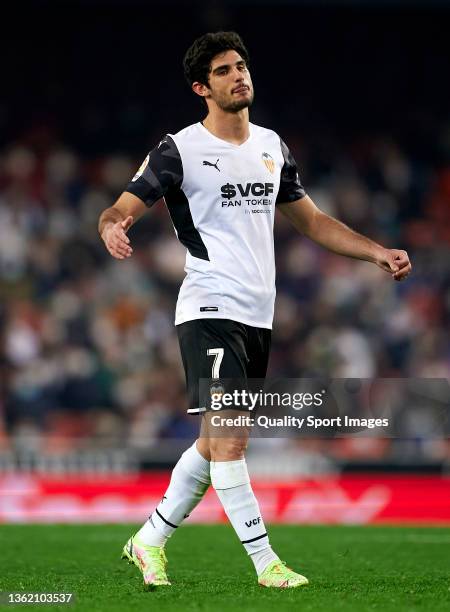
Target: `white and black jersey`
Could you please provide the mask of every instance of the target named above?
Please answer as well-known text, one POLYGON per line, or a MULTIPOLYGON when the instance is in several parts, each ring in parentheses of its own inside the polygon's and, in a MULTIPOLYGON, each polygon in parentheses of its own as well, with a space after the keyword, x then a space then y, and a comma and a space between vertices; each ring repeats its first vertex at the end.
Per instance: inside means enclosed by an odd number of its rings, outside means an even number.
POLYGON ((164 197, 178 238, 187 249, 185 270, 186 274, 179 293, 176 311, 175 325, 201 318, 231 319, 252 326, 271 329, 272 325, 275 295, 275 274, 273 230, 276 203, 289 203, 304 197, 305 193, 300 181, 296 164, 286 145, 274 131, 251 124, 249 140, 240 145, 235 145, 214 136, 199 122, 173 135, 168 135, 150 152, 126 189, 151 206, 160 198, 164 197))

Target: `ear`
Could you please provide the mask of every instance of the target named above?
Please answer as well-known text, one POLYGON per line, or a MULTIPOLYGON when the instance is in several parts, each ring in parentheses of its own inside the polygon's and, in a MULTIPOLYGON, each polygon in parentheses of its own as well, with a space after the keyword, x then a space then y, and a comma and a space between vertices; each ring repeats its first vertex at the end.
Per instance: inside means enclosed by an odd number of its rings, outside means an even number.
POLYGON ((198 95, 205 98, 210 96, 210 89, 205 85, 197 81, 195 81, 192 85, 192 90, 198 95))

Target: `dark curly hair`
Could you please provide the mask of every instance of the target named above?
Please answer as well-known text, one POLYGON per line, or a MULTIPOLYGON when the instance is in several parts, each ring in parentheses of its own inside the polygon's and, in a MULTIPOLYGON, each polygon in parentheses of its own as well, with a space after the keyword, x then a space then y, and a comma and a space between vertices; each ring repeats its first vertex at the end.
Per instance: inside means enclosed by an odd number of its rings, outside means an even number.
POLYGON ((230 31, 226 32, 222 32, 208 33, 196 39, 186 53, 183 61, 184 73, 189 85, 197 81, 205 85, 209 85, 209 75, 211 68, 211 60, 217 55, 228 50, 235 50, 245 61, 248 67, 249 63, 249 54, 240 36, 235 32, 230 31))

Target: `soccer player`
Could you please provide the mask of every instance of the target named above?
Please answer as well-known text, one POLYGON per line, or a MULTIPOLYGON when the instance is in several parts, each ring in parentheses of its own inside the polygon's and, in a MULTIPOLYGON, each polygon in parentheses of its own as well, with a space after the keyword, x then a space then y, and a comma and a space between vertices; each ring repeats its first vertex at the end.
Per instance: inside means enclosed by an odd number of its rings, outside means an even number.
POLYGON ((185 75, 194 93, 204 100, 208 111, 205 118, 173 135, 166 135, 149 154, 116 203, 100 215, 99 232, 110 254, 120 260, 130 257, 133 251, 126 231, 160 198, 164 198, 178 238, 186 248, 186 275, 179 293, 175 320, 186 377, 190 405, 188 413, 202 414, 201 436, 183 454, 172 472, 170 483, 161 501, 142 528, 124 546, 122 556, 140 568, 147 589, 170 584, 166 572, 165 543, 200 501, 211 483, 234 529, 255 566, 259 584, 269 587, 290 588, 308 584, 307 578, 289 569, 272 549, 251 484, 244 455, 247 444, 246 435, 212 436, 206 411, 199 393, 199 378, 246 379, 265 377, 269 354, 275 294, 273 227, 276 205, 300 233, 333 252, 374 263, 399 281, 409 274, 411 267, 406 251, 386 248, 359 234, 319 210, 303 188, 295 161, 287 146, 274 131, 249 123, 249 110, 254 94, 249 68, 248 52, 239 36, 232 31, 205 34, 193 43, 184 57, 185 75))

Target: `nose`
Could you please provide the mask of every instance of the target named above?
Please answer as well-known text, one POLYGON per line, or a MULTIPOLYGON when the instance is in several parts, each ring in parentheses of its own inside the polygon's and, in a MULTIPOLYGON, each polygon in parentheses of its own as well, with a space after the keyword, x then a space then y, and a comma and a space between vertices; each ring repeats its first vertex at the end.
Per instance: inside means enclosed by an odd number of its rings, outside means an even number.
POLYGON ((234 77, 237 82, 240 82, 244 80, 244 76, 242 73, 242 72, 238 67, 234 67, 234 77))

